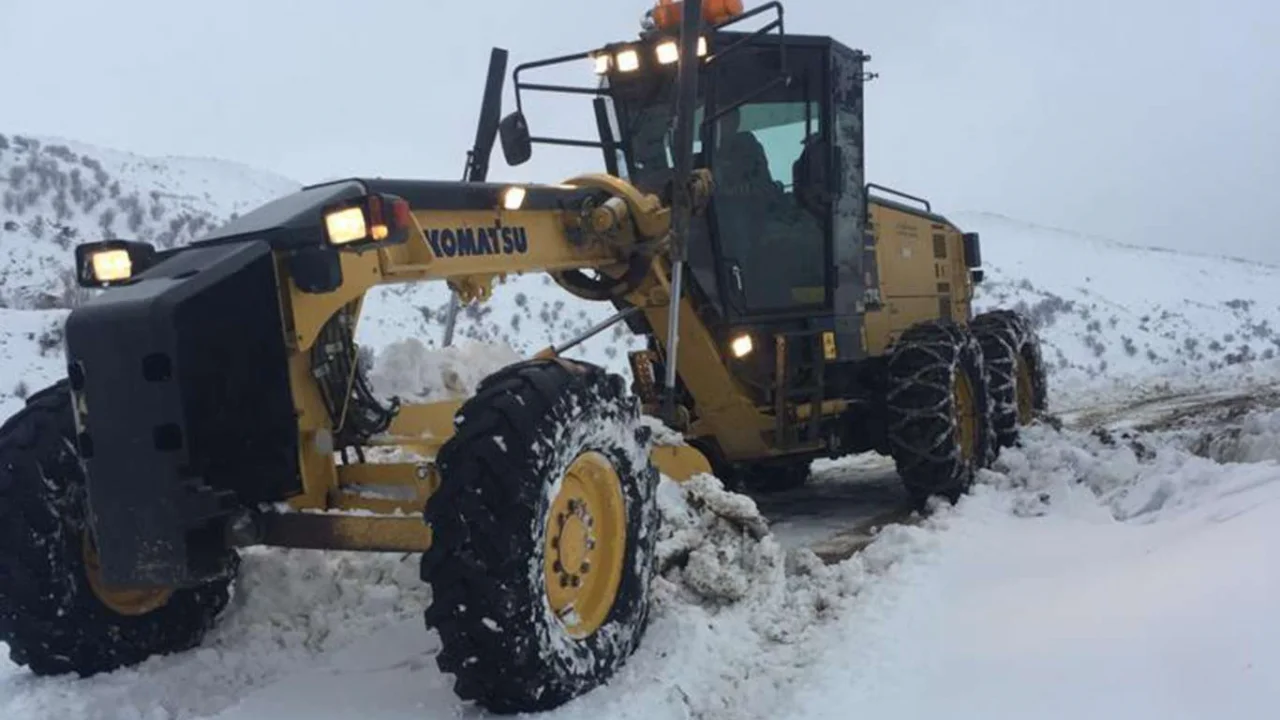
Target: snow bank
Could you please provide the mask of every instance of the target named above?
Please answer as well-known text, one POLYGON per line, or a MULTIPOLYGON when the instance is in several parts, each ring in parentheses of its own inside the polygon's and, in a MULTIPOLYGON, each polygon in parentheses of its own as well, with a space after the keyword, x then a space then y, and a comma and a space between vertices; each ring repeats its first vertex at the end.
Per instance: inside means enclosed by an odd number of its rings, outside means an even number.
MULTIPOLYGON (((807 720, 849 717, 850 707, 869 717, 1058 718, 1271 718, 1280 693, 1280 624, 1273 611, 1280 598, 1280 568, 1268 555, 1280 537, 1280 471, 1274 459, 1223 464, 1192 452, 1177 432, 1088 435, 1037 428, 1029 431, 1024 447, 1007 451, 970 496, 934 515, 925 531, 936 541, 931 551, 904 558, 889 581, 869 586, 858 606, 840 618, 808 684, 787 716, 807 720)), ((1274 413, 1244 421, 1251 448, 1274 448, 1278 433, 1274 413)))
POLYGON ((1243 418, 1239 425, 1214 432, 1205 432, 1186 445, 1192 452, 1220 463, 1261 463, 1269 461, 1280 461, 1280 411, 1271 410, 1250 413, 1243 418))
POLYGON ((997 471, 984 474, 984 483, 1005 491, 1016 512, 1053 502, 1115 520, 1148 524, 1175 518, 1181 513, 1215 504, 1259 486, 1280 481, 1280 412, 1270 410, 1247 413, 1239 424, 1204 428, 1144 433, 1125 431, 1116 434, 1103 430, 1090 433, 1068 430, 1060 433, 1041 427, 1029 429, 1025 446, 1006 450, 998 461, 997 471))

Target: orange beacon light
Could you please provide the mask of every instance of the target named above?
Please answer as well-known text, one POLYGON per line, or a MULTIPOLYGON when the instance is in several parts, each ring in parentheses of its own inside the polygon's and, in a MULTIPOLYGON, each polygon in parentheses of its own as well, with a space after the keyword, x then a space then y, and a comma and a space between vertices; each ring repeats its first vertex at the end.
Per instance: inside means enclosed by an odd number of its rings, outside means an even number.
MULTIPOLYGON (((713 25, 721 23, 739 15, 743 12, 743 0, 704 0, 702 7, 702 20, 713 25)), ((663 31, 669 31, 675 29, 679 26, 683 4, 680 0, 659 0, 658 4, 653 8, 652 15, 653 21, 656 28, 663 31)))

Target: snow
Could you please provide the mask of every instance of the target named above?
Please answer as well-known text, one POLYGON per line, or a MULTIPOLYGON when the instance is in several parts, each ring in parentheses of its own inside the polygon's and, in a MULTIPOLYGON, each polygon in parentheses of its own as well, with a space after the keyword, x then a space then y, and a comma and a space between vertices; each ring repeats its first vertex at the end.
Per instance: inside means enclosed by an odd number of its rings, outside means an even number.
POLYGON ((25 307, 44 302, 41 294, 63 295, 68 289, 71 248, 75 243, 110 238, 145 240, 167 247, 194 239, 238 213, 243 213, 270 199, 297 190, 301 183, 231 162, 200 158, 151 158, 56 138, 0 134, 0 259, 0 306, 25 307))
POLYGON ((244 554, 242 580, 237 584, 231 606, 200 649, 171 657, 153 658, 140 666, 86 679, 33 677, 0 658, 0 717, 16 719, 73 718, 85 720, 142 720, 208 717, 236 704, 244 695, 286 677, 326 653, 333 652, 382 629, 398 619, 419 618, 427 596, 418 578, 417 558, 393 555, 252 549, 244 554))
MULTIPOLYGON (((1183 717, 1272 717, 1280 694, 1280 624, 1272 612, 1280 593, 1280 568, 1267 557, 1280 516, 1280 470, 1274 461, 1224 465, 1188 454, 1174 445, 1156 446, 1154 459, 1140 460, 1128 447, 1107 448, 1080 433, 1061 436, 1041 429, 1022 451, 1011 451, 979 491, 912 534, 937 540, 931 552, 902 562, 893 583, 872 590, 864 610, 845 616, 812 685, 825 691, 801 695, 791 717, 810 719, 844 717, 849 706, 874 717, 927 717, 945 710, 974 718, 1183 717)), ((1251 419, 1272 428, 1267 443, 1275 443, 1276 413, 1251 419)))
MULTIPOLYGON (((660 528, 652 623, 638 652, 610 683, 546 715, 551 718, 724 719, 886 717, 1043 718, 1270 718, 1280 701, 1280 567, 1267 556, 1280 537, 1280 345, 1271 327, 1280 321, 1280 269, 1246 262, 1125 245, 983 213, 956 213, 951 219, 982 234, 988 276, 977 306, 1021 305, 1037 319, 1051 369, 1051 404, 1065 425, 1033 427, 957 505, 880 529, 867 549, 837 564, 824 564, 808 547, 868 507, 883 508, 895 485, 890 462, 872 454, 815 463, 812 484, 800 493, 756 501, 726 491, 711 475, 659 486, 660 528)), ((414 556, 256 549, 247 551, 233 601, 201 648, 95 678, 37 678, 0 658, 0 717, 20 720, 71 717, 95 720, 481 717, 484 713, 459 701, 433 659, 440 643, 420 617, 429 599, 414 556)), ((70 246, 58 227, 74 229, 77 241, 97 236, 109 201, 125 216, 134 196, 143 211, 137 233, 160 240, 174 217, 187 217, 172 242, 297 185, 292 181, 214 160, 149 159, 73 143, 15 146, 0 151, 0 192, 26 193, 21 211, 5 210, 17 229, 0 230, 0 417, 62 374, 58 326, 65 315, 70 246), (95 161, 122 196, 58 211, 59 188, 72 196, 71 169, 93 177, 95 161), (17 165, 30 168, 20 188, 10 177, 17 165)), ((442 284, 380 289, 369 297, 357 336, 373 353, 372 383, 380 395, 425 400, 465 397, 492 371, 569 337, 611 313, 611 307, 577 302, 541 276, 511 277, 484 307, 471 307, 460 320, 460 344, 441 351, 441 313, 449 295, 442 284)), ((640 344, 621 330, 592 339, 573 353, 625 373, 625 351, 640 344)), ((660 443, 681 442, 649 418, 660 443)), ((112 233, 130 230, 127 216, 105 224, 112 233)), ((495 435, 495 453, 510 449, 495 435)))
POLYGON ((7 417, 21 407, 23 397, 59 380, 65 372, 62 356, 62 338, 61 325, 67 313, 58 310, 22 311, 0 309, 0 417, 7 417))
MULTIPOLYGON (((1191 453, 1188 434, 1177 429, 1108 438, 1080 430, 1031 429, 1024 448, 1007 450, 971 495, 915 525, 890 525, 864 553, 830 567, 760 531, 754 502, 725 492, 710 475, 682 485, 663 481, 659 497, 663 517, 654 619, 640 650, 611 683, 546 715, 557 718, 838 718, 853 708, 872 717, 932 717, 944 712, 963 717, 1270 717, 1280 692, 1280 625, 1272 610, 1280 598, 1280 567, 1267 559, 1280 536, 1280 412, 1268 410, 1247 413, 1233 429, 1197 428, 1221 438, 1217 460, 1191 453)), ((483 715, 457 700, 432 659, 438 640, 422 628, 419 613, 425 602, 412 558, 261 550, 247 556, 245 580, 221 625, 201 650, 90 680, 36 679, 15 668, 0 671, 0 712, 2 717, 171 718, 340 718, 359 713, 376 719, 483 715)), ((838 463, 821 468, 831 483, 838 463)))
MULTIPOLYGON (((1119 397, 1161 393, 1163 382, 1194 387, 1209 375, 1274 363, 1280 343, 1280 303, 1272 289, 1280 285, 1280 268, 1228 258, 1187 254, 1090 237, 985 212, 955 212, 948 216, 964 229, 980 232, 987 279, 977 288, 976 306, 981 310, 999 305, 1025 308, 1039 323, 1056 407, 1080 407, 1119 397)), ((0 222, 0 310, 66 309, 84 295, 68 285, 73 243, 113 236, 177 245, 204 234, 233 215, 300 187, 300 182, 214 159, 154 158, 52 138, 9 136, 0 146, 0 200, 9 203, 0 222)), ((522 358, 573 337, 613 314, 612 305, 576 300, 545 275, 513 275, 498 283, 489 302, 465 307, 457 327, 458 339, 508 347, 522 358)), ((380 287, 368 293, 356 340, 376 351, 413 338, 429 351, 441 348, 448 288, 440 282, 380 287)), ((620 324, 566 353, 630 376, 625 354, 644 345, 620 324)), ((17 368, 0 354, 0 414, 10 414, 20 403, 13 391, 19 380, 55 378, 61 367, 55 352, 45 361, 22 360, 17 368)), ((10 327, 31 322, 7 315, 0 317, 0 341, 23 342, 10 327)))
POLYGON ((1176 252, 1083 235, 986 212, 960 212, 947 214, 959 227, 980 233, 986 277, 975 301, 980 310, 996 306, 1021 307, 1040 323, 1046 361, 1053 365, 1055 385, 1077 391, 1099 383, 1142 383, 1154 376, 1178 378, 1228 368, 1250 359, 1270 360, 1280 351, 1280 299, 1274 291, 1280 278, 1280 268, 1232 258, 1176 252))
POLYGON ((451 347, 430 350, 417 338, 409 338, 390 343, 376 352, 376 359, 369 378, 377 394, 383 397, 395 396, 406 402, 430 402, 448 399, 460 399, 470 396, 484 378, 503 367, 519 361, 523 358, 508 346, 464 340, 451 347))

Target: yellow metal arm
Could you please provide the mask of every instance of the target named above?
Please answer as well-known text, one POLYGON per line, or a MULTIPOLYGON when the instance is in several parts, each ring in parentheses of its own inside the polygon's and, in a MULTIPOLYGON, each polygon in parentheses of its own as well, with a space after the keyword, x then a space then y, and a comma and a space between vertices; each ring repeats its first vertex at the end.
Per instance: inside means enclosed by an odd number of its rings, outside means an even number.
POLYGON ((341 252, 342 285, 332 293, 304 293, 288 278, 287 315, 293 319, 293 343, 298 350, 309 349, 325 322, 340 309, 377 285, 443 279, 469 298, 484 299, 495 276, 534 272, 557 274, 568 270, 595 269, 618 278, 637 254, 650 255, 659 249, 669 229, 669 211, 656 196, 644 194, 623 180, 607 175, 583 175, 557 187, 565 198, 587 198, 561 207, 506 209, 496 202, 490 209, 464 209, 411 205, 413 222, 405 242, 362 252, 341 252), (569 193, 573 190, 596 191, 569 193))

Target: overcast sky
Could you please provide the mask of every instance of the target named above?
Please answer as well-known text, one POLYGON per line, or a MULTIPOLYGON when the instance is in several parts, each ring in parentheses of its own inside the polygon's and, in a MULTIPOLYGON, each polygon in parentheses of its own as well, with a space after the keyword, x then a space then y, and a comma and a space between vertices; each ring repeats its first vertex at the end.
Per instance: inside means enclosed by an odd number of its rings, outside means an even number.
MULTIPOLYGON (((868 88, 867 142, 870 180, 929 197, 940 212, 985 210, 1132 242, 1236 255, 1280 263, 1280 2, 1269 0, 792 0, 786 3, 789 32, 829 34, 874 56, 871 69, 881 74, 868 88)), ((343 1, 227 0, 191 3, 168 0, 0 0, 0 131, 59 136, 146 154, 202 155, 237 160, 306 182, 353 174, 456 178, 473 135, 489 48, 496 44, 511 50, 513 64, 634 37, 644 0, 343 1)), ((492 178, 555 180, 599 168, 598 153, 539 146, 531 164, 510 170, 495 151, 492 178)), ((587 107, 571 100, 531 105, 529 120, 534 133, 591 133, 587 107)))

